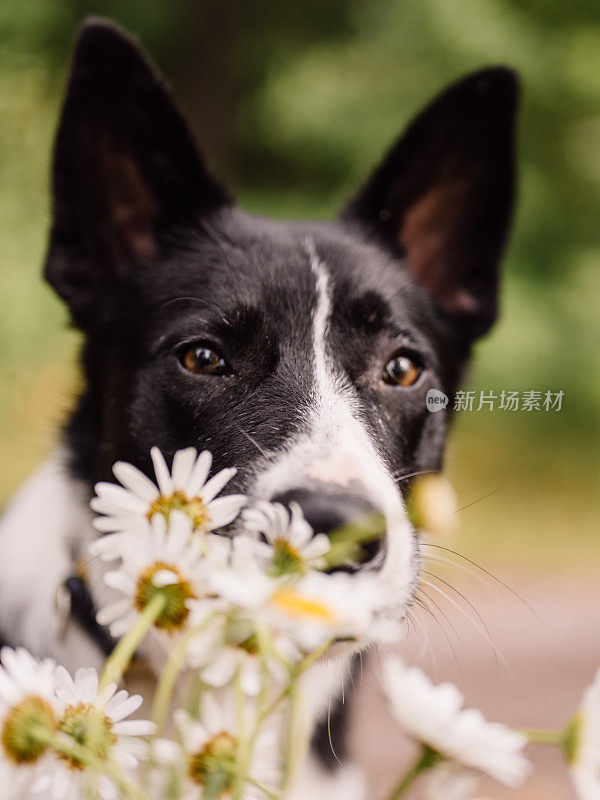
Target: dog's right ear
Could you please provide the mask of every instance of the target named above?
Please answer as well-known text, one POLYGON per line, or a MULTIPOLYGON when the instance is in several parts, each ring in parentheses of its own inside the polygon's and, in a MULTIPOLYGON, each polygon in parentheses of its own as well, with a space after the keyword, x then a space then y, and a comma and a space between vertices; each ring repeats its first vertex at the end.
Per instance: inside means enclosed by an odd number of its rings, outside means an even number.
POLYGON ((510 223, 514 196, 515 115, 518 93, 517 75, 503 67, 495 67, 472 74, 446 89, 414 120, 367 183, 342 214, 346 221, 359 224, 397 256, 404 255, 405 266, 468 341, 487 332, 497 315, 498 271, 510 223))
POLYGON ((45 269, 46 279, 69 305, 75 322, 84 328, 93 323, 107 294, 117 279, 159 257, 164 232, 173 224, 184 224, 232 202, 208 173, 185 125, 164 84, 132 40, 110 22, 92 20, 84 24, 76 43, 70 79, 55 146, 53 175, 54 217, 45 269))

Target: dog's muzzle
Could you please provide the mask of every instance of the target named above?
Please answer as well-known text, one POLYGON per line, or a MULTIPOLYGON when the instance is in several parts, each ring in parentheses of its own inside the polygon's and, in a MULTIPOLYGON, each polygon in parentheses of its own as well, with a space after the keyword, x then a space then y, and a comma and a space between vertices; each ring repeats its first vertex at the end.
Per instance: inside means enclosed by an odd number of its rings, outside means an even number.
MULTIPOLYGON (((306 520, 312 528, 315 534, 323 533, 329 535, 349 525, 360 526, 375 516, 380 516, 379 510, 358 493, 340 489, 329 484, 314 483, 310 488, 291 489, 272 498, 273 502, 280 503, 288 507, 290 503, 298 503, 306 520)), ((385 536, 383 532, 378 538, 362 543, 360 562, 350 566, 335 568, 351 571, 372 561, 382 552, 385 544, 385 536)))

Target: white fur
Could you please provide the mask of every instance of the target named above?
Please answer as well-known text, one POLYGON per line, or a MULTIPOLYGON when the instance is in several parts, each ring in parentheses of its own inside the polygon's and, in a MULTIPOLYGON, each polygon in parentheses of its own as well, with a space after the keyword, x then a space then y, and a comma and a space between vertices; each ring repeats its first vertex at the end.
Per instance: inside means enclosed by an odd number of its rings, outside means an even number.
POLYGON ((0 520, 0 628, 8 639, 26 647, 35 654, 56 656, 66 667, 101 664, 102 657, 95 645, 73 623, 63 627, 57 608, 57 591, 67 577, 73 574, 75 558, 79 556, 79 544, 87 530, 91 531, 90 518, 81 488, 67 476, 61 451, 57 451, 22 487, 13 499, 0 520))

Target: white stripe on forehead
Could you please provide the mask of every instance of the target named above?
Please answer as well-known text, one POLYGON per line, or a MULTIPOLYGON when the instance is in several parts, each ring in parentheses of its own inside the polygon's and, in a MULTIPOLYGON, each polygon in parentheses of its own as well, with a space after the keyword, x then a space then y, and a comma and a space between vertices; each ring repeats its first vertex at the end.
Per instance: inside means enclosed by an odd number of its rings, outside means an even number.
POLYGON ((336 438, 334 430, 336 423, 340 424, 340 416, 351 418, 356 424, 359 411, 359 406, 354 389, 348 379, 336 365, 328 349, 328 336, 330 332, 330 320, 332 308, 331 295, 331 280, 326 266, 318 256, 313 239, 307 238, 304 243, 312 271, 315 278, 316 302, 312 317, 312 335, 314 374, 314 393, 313 416, 317 423, 325 423, 332 429, 328 438, 336 438))
POLYGON ((317 303, 313 317, 313 346, 316 387, 320 394, 325 394, 331 381, 326 358, 326 338, 331 310, 331 301, 329 291, 330 280, 326 268, 319 259, 312 239, 307 239, 305 245, 310 261, 311 268, 316 280, 317 303))

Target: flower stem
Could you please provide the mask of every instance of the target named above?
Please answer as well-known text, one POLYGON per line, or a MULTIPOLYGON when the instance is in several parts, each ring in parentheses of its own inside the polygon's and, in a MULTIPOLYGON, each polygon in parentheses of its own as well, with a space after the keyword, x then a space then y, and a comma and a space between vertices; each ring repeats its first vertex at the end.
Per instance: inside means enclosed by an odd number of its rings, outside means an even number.
POLYGON ((521 733, 526 736, 529 742, 535 744, 542 744, 547 745, 562 746, 564 739, 564 732, 559 730, 537 729, 522 729, 521 733))
POLYGON ((302 752, 302 724, 300 712, 302 697, 297 682, 291 683, 291 690, 289 696, 289 712, 287 715, 287 735, 283 742, 283 761, 281 779, 281 789, 283 795, 286 792, 292 779, 296 765, 302 752))
POLYGON ((189 644, 201 632, 217 617, 218 612, 213 612, 201 624, 188 631, 180 637, 159 678, 154 698, 152 712, 152 719, 157 726, 156 735, 160 735, 166 721, 176 680, 184 666, 189 644))
POLYGON ((305 658, 293 669, 289 682, 259 716, 257 728, 261 725, 264 720, 271 715, 286 698, 290 696, 296 683, 303 673, 313 665, 329 648, 335 640, 335 637, 329 639, 305 658))
POLYGON ((99 686, 100 690, 113 682, 118 682, 127 668, 137 648, 165 607, 166 599, 161 593, 157 593, 146 606, 130 630, 119 642, 107 660, 101 674, 99 686))
POLYGON ((397 800, 405 795, 416 779, 420 774, 430 769, 436 764, 440 757, 437 752, 425 745, 423 746, 419 755, 412 766, 386 800, 397 800))
POLYGON ((271 790, 258 781, 248 777, 246 779, 246 783, 256 788, 270 800, 281 800, 281 796, 277 793, 271 790))
POLYGON ((236 727, 238 733, 236 751, 236 765, 238 769, 234 777, 232 793, 232 800, 237 800, 241 797, 244 784, 248 778, 247 773, 251 756, 251 753, 245 735, 245 697, 241 688, 240 667, 238 666, 235 672, 234 680, 233 684, 234 688, 234 699, 236 723, 236 727))
POLYGON ((58 753, 72 759, 88 768, 105 775, 111 779, 120 790, 124 797, 134 800, 148 800, 147 795, 134 783, 127 778, 120 766, 113 761, 101 759, 92 753, 87 748, 71 738, 65 737, 41 727, 37 727, 32 732, 35 739, 51 748, 58 753))

